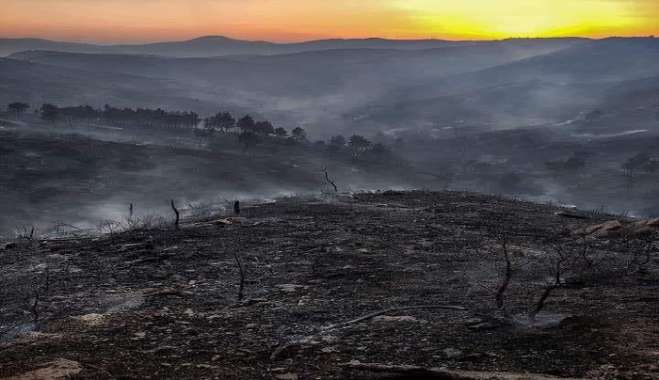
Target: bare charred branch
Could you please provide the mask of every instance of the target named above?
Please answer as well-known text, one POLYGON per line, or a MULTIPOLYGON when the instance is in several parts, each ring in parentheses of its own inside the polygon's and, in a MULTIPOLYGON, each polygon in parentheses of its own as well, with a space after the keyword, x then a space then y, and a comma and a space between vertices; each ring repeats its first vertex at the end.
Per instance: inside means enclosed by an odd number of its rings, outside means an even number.
POLYGON ((333 187, 335 193, 338 193, 338 188, 335 182, 331 179, 327 170, 327 168, 324 168, 324 173, 326 182, 333 187))
POLYGON ((237 297, 238 301, 242 301, 243 297, 244 286, 245 280, 245 273, 243 265, 237 252, 235 250, 233 253, 234 259, 238 267, 239 271, 240 278, 238 294, 237 297))
POLYGON ((174 200, 171 200, 170 205, 175 214, 175 219, 174 226, 176 227, 174 228, 178 230, 180 226, 179 227, 180 219, 180 215, 179 211, 176 207, 174 200))
POLYGON ((504 309, 504 299, 505 293, 508 288, 511 281, 513 272, 512 268, 512 264, 510 256, 508 249, 508 237, 505 235, 501 235, 501 251, 505 264, 504 277, 500 285, 497 290, 495 297, 497 309, 504 309))

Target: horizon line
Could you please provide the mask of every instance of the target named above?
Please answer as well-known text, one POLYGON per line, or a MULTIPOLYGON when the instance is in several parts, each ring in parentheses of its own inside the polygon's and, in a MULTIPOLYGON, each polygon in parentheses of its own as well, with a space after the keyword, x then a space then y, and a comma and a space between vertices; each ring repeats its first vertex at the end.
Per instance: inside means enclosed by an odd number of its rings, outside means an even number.
POLYGON ((181 43, 190 42, 202 39, 219 38, 241 42, 258 43, 266 43, 278 45, 283 45, 298 44, 329 41, 359 41, 376 40, 400 42, 442 41, 451 42, 491 42, 515 40, 547 40, 576 39, 591 40, 593 41, 620 38, 628 39, 649 38, 656 38, 655 35, 646 35, 626 36, 614 35, 603 37, 567 36, 544 37, 520 36, 488 39, 486 38, 461 39, 441 38, 389 38, 373 36, 374 37, 334 37, 313 39, 294 41, 277 41, 261 39, 245 39, 218 34, 212 35, 202 35, 185 39, 173 39, 155 40, 140 42, 95 42, 79 40, 52 39, 45 37, 22 37, 0 36, 0 39, 9 40, 38 40, 59 43, 84 44, 103 46, 115 46, 119 45, 134 46, 164 43, 181 43))

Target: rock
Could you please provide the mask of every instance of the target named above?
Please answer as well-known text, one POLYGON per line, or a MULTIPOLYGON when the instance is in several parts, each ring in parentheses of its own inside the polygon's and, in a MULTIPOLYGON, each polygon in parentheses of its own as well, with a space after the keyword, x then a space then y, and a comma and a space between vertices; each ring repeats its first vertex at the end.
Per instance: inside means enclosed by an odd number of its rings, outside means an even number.
POLYGON ((284 373, 286 374, 275 375, 274 378, 278 380, 296 380, 298 379, 298 375, 294 373, 284 373))
POLYGON ((143 350, 142 353, 149 354, 161 355, 168 352, 174 352, 178 350, 180 348, 173 346, 161 346, 148 350, 143 350))
POLYGON ((64 338, 62 334, 54 333, 47 333, 35 331, 31 331, 23 332, 16 334, 15 332, 12 337, 12 331, 8 332, 3 338, 15 338, 14 342, 17 343, 23 342, 27 343, 30 342, 51 340, 60 339, 64 338))
POLYGON ((306 286, 295 284, 281 284, 275 286, 281 290, 281 291, 289 293, 296 292, 297 290, 306 288, 306 286))
POLYGON ((74 319, 80 322, 84 325, 88 327, 97 327, 102 325, 106 322, 107 316, 102 314, 94 313, 90 313, 82 316, 74 317, 74 319))
POLYGON ((461 350, 453 348, 447 348, 443 350, 442 351, 442 352, 447 359, 452 359, 454 360, 459 359, 464 357, 464 353, 461 350))
POLYGON ((648 236, 659 233, 659 217, 658 219, 646 220, 636 222, 627 228, 629 234, 635 236, 648 235, 648 236))
POLYGON ((147 289, 144 291, 144 295, 152 297, 165 296, 172 296, 181 297, 194 294, 192 292, 179 290, 180 289, 171 288, 167 287, 162 289, 147 289))
POLYGON ((321 340, 326 343, 332 344, 338 342, 339 338, 337 336, 333 335, 323 335, 322 337, 321 335, 321 340))
POLYGON ((498 324, 491 322, 486 321, 484 322, 478 323, 467 326, 470 330, 481 331, 487 330, 491 330, 495 329, 499 327, 499 324, 498 324))
POLYGON ((418 320, 418 319, 412 316, 390 316, 382 315, 374 318, 373 319, 374 322, 383 322, 387 323, 396 322, 405 322, 420 323, 424 323, 427 321, 422 320, 418 320))
POLYGON ((255 304, 268 302, 269 301, 265 298, 250 298, 239 302, 235 305, 232 307, 243 307, 250 306, 255 304))
POLYGON ((198 364, 197 363, 196 368, 203 369, 217 369, 220 367, 207 364, 198 364))
POLYGON ((573 317, 567 314, 562 314, 544 313, 544 312, 537 315, 533 319, 529 318, 526 314, 517 315, 513 317, 513 324, 517 327, 537 329, 548 329, 557 327, 561 325, 564 321, 568 320, 573 317))
POLYGON ((11 377, 3 378, 5 380, 54 380, 67 379, 81 372, 82 370, 80 363, 74 361, 63 359, 57 359, 55 361, 43 364, 40 368, 11 377))
POLYGON ((610 221, 600 224, 587 227, 575 232, 578 234, 587 235, 594 237, 602 238, 619 236, 623 234, 632 236, 651 235, 659 233, 659 219, 652 219, 650 220, 643 220, 625 225, 616 220, 610 221))
POLYGON ((108 313, 119 313, 135 309, 141 306, 145 302, 144 293, 141 291, 129 291, 107 296, 103 299, 100 302, 108 307, 107 310, 108 313))
POLYGON ((475 317, 474 318, 470 318, 466 320, 465 321, 465 325, 470 326, 479 324, 484 322, 485 321, 481 318, 475 317))
POLYGON ((303 306, 307 304, 310 300, 310 297, 306 296, 302 296, 304 297, 301 297, 297 304, 299 306, 303 306))
POLYGON ((143 243, 128 243, 126 244, 122 244, 118 249, 119 252, 125 252, 142 248, 148 248, 148 245, 143 243))
POLYGON ((222 219, 218 219, 210 222, 211 224, 218 225, 232 225, 235 223, 229 219, 224 218, 222 219))
POLYGON ((623 224, 617 220, 613 220, 600 224, 587 227, 581 230, 580 233, 586 235, 590 235, 596 237, 605 237, 615 235, 619 233, 623 228, 623 224))

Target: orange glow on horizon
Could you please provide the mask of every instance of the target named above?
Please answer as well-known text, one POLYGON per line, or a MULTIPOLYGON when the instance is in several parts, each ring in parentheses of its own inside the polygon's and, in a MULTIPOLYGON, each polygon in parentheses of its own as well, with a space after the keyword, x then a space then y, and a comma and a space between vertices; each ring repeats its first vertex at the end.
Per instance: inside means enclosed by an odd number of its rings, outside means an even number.
POLYGON ((0 20, 0 37, 37 37, 73 41, 113 43, 181 40, 206 35, 223 35, 239 38, 288 42, 324 38, 353 38, 376 37, 407 39, 441 38, 450 39, 496 39, 512 37, 543 37, 576 36, 592 37, 653 35, 659 32, 659 1, 653 0, 410 0, 243 0, 140 0, 109 0, 99 1, 77 0, 4 0, 0 20))

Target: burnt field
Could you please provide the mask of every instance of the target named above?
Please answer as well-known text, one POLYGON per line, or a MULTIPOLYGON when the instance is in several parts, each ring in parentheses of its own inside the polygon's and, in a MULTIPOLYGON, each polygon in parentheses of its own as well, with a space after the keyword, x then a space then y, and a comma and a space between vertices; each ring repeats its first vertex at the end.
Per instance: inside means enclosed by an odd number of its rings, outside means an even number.
POLYGON ((128 216, 129 204, 134 204, 135 214, 141 217, 156 216, 169 212, 169 203, 172 198, 189 213, 205 205, 222 203, 227 198, 269 198, 283 194, 316 193, 327 186, 323 170, 340 179, 343 190, 377 187, 389 188, 394 185, 420 182, 408 173, 404 164, 394 165, 388 162, 356 163, 302 146, 294 146, 268 142, 244 152, 235 134, 226 134, 216 144, 220 147, 208 148, 206 141, 192 138, 190 134, 173 134, 167 138, 155 137, 147 144, 143 134, 128 134, 119 141, 110 141, 115 135, 87 137, 78 129, 70 131, 27 126, 23 128, 0 129, 0 203, 4 209, 0 216, 0 237, 11 237, 35 229, 37 235, 60 230, 98 229, 102 223, 123 221, 128 216))
POLYGON ((209 379, 421 378, 456 379, 497 378, 552 378, 659 379, 659 260, 656 239, 659 221, 639 221, 461 192, 382 192, 318 199, 289 198, 244 206, 239 216, 218 214, 205 219, 184 219, 178 229, 170 223, 155 225, 137 223, 125 231, 94 237, 10 241, 0 246, 1 315, 0 378, 142 379, 146 378, 209 379))

